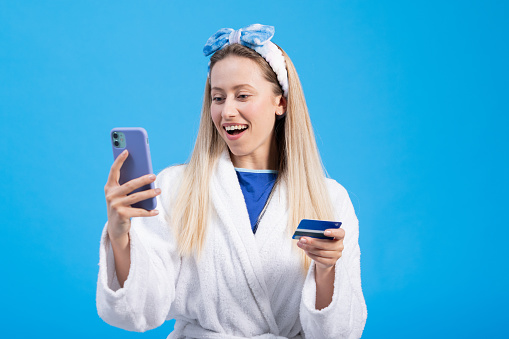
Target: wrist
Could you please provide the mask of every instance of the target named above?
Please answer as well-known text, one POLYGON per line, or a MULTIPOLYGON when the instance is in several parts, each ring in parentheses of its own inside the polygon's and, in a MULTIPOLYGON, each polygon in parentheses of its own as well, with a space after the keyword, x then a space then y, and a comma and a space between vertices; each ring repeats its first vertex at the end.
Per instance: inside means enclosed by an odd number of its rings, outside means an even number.
POLYGON ((112 235, 109 231, 108 234, 112 246, 120 248, 125 248, 129 243, 129 233, 124 233, 116 235, 112 235))
POLYGON ((334 273, 335 271, 335 265, 327 267, 320 264, 317 264, 315 261, 315 267, 316 275, 321 277, 322 276, 328 276, 334 273))

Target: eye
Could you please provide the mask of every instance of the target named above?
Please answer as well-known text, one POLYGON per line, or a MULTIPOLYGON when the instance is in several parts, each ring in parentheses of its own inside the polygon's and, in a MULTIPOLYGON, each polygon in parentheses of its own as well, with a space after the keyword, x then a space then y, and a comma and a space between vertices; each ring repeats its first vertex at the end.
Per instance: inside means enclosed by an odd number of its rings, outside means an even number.
POLYGON ((243 100, 248 98, 250 96, 247 94, 242 94, 238 95, 239 100, 240 99, 244 99, 243 100))
POLYGON ((219 103, 224 99, 221 97, 215 96, 217 97, 213 97, 212 100, 214 102, 219 103))

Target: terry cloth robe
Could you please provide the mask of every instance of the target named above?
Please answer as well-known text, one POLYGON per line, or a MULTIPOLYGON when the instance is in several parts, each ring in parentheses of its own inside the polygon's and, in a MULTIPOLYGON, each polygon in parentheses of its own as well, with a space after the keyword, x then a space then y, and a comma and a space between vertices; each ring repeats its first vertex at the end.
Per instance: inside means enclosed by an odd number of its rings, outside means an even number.
POLYGON ((170 212, 185 165, 166 168, 157 176, 156 184, 163 192, 157 198, 159 216, 144 218, 133 218, 130 233, 131 267, 124 287, 120 288, 116 275, 113 254, 107 233, 107 224, 103 230, 100 246, 100 259, 96 302, 99 316, 108 324, 131 331, 145 331, 160 326, 165 320, 176 319, 175 329, 167 338, 214 338, 229 339, 252 338, 265 339, 296 338, 360 338, 367 316, 360 278, 360 251, 358 243, 358 221, 346 190, 334 180, 325 179, 335 210, 335 217, 345 231, 344 250, 341 258, 336 262, 333 298, 329 306, 321 310, 315 308, 316 289, 314 261, 307 272, 302 271, 300 259, 294 250, 302 250, 292 246, 293 239, 285 230, 288 216, 285 186, 278 185, 255 234, 253 234, 243 196, 229 153, 225 151, 220 158, 212 175, 210 186, 211 206, 210 219, 201 258, 178 256, 176 240, 166 218, 170 212))

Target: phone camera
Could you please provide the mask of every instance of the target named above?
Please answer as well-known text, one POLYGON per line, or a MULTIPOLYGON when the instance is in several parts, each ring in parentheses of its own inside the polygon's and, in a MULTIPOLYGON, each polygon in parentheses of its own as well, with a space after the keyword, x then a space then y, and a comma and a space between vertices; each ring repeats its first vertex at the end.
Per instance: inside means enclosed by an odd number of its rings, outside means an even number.
POLYGON ((115 131, 113 134, 113 138, 116 139, 118 138, 118 135, 115 131))
POLYGON ((114 143, 114 145, 118 147, 120 144, 119 142, 115 140, 114 143))

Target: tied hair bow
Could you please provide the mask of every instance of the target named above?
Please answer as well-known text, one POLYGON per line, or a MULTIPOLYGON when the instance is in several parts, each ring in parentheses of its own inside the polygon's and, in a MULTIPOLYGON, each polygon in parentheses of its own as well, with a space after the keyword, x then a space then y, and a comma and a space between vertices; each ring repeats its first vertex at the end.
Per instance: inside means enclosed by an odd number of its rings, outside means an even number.
POLYGON ((253 24, 235 31, 230 28, 223 28, 218 31, 208 39, 203 49, 204 56, 209 56, 227 45, 237 43, 253 49, 258 46, 262 46, 268 42, 274 35, 274 27, 260 24, 253 24))
MULTIPOLYGON (((252 49, 261 55, 269 64, 277 76, 280 85, 283 91, 283 95, 288 98, 289 87, 288 74, 284 57, 280 49, 275 44, 270 41, 274 35, 275 30, 273 26, 257 24, 253 24, 238 30, 234 30, 230 28, 222 28, 209 38, 203 49, 203 53, 208 56, 228 45, 235 44, 240 44, 252 49)), ((209 62, 209 73, 210 71, 210 60, 209 62)))

